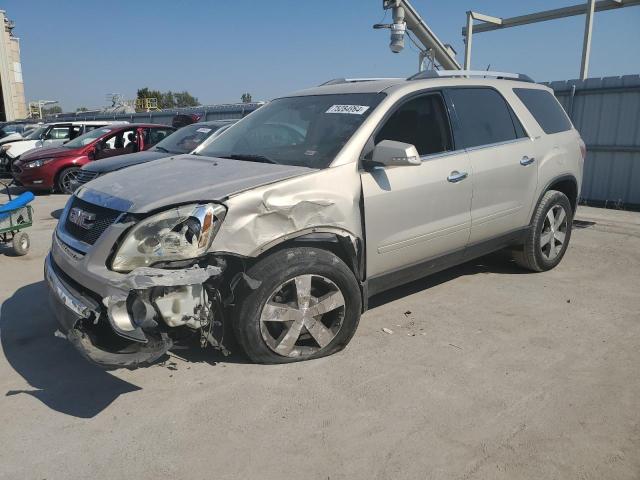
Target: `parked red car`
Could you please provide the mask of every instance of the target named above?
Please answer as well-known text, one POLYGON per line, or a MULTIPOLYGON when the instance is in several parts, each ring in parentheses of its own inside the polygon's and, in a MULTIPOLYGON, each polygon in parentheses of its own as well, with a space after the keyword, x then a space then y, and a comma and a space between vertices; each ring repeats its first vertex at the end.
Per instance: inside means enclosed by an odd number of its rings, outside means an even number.
POLYGON ((92 161, 124 154, 146 150, 174 132, 175 128, 165 125, 143 124, 118 124, 98 128, 76 138, 59 147, 38 149, 24 154, 12 165, 12 173, 16 182, 32 190, 45 190, 72 193, 75 179, 82 166, 92 161))

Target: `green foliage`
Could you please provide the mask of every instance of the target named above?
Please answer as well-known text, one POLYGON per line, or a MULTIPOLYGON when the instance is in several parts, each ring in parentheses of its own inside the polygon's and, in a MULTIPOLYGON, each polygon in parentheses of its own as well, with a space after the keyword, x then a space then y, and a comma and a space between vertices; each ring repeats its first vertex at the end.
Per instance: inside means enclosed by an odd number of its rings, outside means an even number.
POLYGON ((78 107, 76 110, 76 112, 84 112, 88 111, 88 108, 84 107, 78 107))
POLYGON ((247 92, 248 93, 244 93, 241 95, 241 99, 243 103, 251 103, 252 101, 252 96, 251 94, 247 92))
POLYGON ((168 92, 162 92, 158 90, 152 90, 146 87, 137 90, 137 98, 156 98, 158 102, 158 108, 163 109, 177 108, 198 106, 199 104, 198 99, 186 91, 178 92, 166 91, 168 92))
POLYGON ((58 105, 54 105, 54 106, 47 108, 42 108, 42 114, 43 116, 56 114, 61 113, 63 112, 62 108, 58 105))

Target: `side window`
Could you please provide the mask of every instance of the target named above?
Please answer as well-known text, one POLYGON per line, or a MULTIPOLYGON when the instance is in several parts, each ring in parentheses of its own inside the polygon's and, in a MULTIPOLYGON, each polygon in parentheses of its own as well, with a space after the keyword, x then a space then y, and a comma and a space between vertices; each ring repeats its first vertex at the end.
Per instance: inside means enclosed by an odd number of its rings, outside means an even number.
POLYGON ((70 140, 75 139, 75 138, 83 133, 82 128, 82 126, 76 126, 78 125, 70 127, 70 140))
POLYGON ((545 90, 521 88, 515 88, 514 92, 531 113, 546 134, 551 134, 566 131, 571 129, 572 125, 564 110, 554 96, 549 92, 545 90))
POLYGON ((149 147, 154 145, 162 140, 172 133, 173 133, 173 130, 161 128, 147 128, 143 130, 143 136, 145 147, 149 147))
POLYGON ((112 149, 117 150, 127 148, 134 149, 137 142, 136 137, 136 133, 135 129, 127 129, 119 132, 113 135, 102 141, 104 149, 112 149))
POLYGON ((46 135, 45 140, 64 140, 69 139, 71 127, 67 125, 63 126, 54 126, 48 131, 46 135))
POLYGON ((524 130, 504 99, 497 91, 489 88, 455 88, 448 91, 455 108, 459 122, 462 137, 460 142, 464 148, 469 148, 517 139, 525 136, 524 130))
POLYGON ((452 150, 452 142, 447 115, 442 97, 438 94, 427 94, 408 101, 402 105, 388 118, 383 126, 376 135, 374 140, 375 144, 383 140, 393 140, 414 145, 421 156, 452 150))

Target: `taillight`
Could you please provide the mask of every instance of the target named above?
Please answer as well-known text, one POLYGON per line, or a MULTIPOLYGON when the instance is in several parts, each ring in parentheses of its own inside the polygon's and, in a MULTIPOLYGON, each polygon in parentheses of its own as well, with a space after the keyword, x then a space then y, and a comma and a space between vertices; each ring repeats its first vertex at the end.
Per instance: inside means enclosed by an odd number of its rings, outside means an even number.
POLYGON ((586 145, 582 139, 579 139, 579 144, 580 150, 582 157, 583 161, 584 159, 585 161, 587 152, 586 145))

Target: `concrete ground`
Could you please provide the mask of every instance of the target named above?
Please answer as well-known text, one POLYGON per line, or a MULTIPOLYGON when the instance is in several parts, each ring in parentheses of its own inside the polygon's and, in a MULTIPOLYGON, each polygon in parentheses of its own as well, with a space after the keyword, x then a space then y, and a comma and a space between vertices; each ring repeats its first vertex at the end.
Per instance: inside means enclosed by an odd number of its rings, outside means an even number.
POLYGON ((399 479, 640 479, 640 214, 580 207, 570 249, 558 269, 535 275, 518 270, 496 254, 377 296, 347 350, 329 358, 284 366, 251 365, 237 354, 226 360, 211 350, 177 351, 164 363, 137 370, 104 371, 87 364, 65 340, 54 336, 56 326, 45 300, 42 265, 59 212, 66 199, 62 196, 40 196, 35 200, 36 226, 30 231, 33 246, 29 256, 17 258, 0 251, 0 479, 210 478, 399 479))

